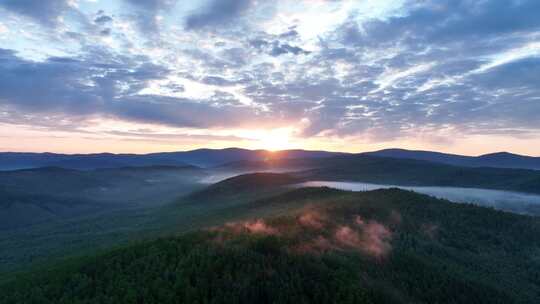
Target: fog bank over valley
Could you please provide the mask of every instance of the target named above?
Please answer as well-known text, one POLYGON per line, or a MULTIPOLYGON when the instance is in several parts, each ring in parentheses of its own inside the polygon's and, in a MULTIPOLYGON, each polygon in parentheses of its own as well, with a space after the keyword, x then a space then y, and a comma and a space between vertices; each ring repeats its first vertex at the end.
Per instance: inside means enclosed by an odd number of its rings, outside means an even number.
POLYGON ((355 182, 317 181, 310 181, 294 185, 296 187, 322 187, 324 186, 343 190, 356 191, 368 191, 380 189, 399 188, 409 190, 460 203, 469 203, 481 206, 491 207, 497 209, 521 214, 540 215, 540 195, 535 195, 509 191, 496 190, 472 188, 452 187, 437 187, 431 186, 427 187, 390 185, 355 182))

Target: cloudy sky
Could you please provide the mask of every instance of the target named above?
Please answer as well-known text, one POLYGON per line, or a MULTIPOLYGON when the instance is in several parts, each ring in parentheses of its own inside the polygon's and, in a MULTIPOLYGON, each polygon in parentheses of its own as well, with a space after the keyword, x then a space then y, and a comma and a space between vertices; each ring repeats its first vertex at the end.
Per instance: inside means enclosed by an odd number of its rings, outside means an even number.
POLYGON ((478 154, 502 150, 539 155, 540 141, 540 0, 416 0, 290 0, 209 0, 203 1, 149 0, 0 0, 0 150, 70 152, 137 152, 184 150, 201 147, 292 148, 362 151, 390 147, 437 150, 467 154, 478 154))

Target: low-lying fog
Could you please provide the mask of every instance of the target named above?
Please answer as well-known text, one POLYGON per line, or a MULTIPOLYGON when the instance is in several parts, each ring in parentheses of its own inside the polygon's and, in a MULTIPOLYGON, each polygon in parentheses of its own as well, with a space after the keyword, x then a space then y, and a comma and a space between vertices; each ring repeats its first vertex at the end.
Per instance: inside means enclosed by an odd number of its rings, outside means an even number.
POLYGON ((294 170, 283 168, 284 169, 270 168, 272 169, 244 170, 236 170, 230 171, 226 170, 220 171, 207 171, 208 175, 196 181, 201 184, 208 185, 220 182, 229 178, 230 178, 245 174, 260 173, 293 173, 294 170))
POLYGON ((325 186, 344 190, 357 191, 366 191, 389 188, 398 188, 410 190, 448 200, 455 202, 470 203, 478 205, 491 207, 502 210, 523 214, 540 215, 540 195, 536 195, 507 191, 472 188, 446 187, 428 187, 384 185, 356 182, 312 181, 294 185, 300 187, 318 187, 325 186))

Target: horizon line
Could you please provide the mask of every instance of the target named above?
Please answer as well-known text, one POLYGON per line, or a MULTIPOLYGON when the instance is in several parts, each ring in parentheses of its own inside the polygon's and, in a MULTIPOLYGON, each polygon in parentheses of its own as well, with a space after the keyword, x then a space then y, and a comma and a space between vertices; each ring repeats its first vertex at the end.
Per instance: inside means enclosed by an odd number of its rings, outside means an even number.
POLYGON ((322 152, 338 153, 354 155, 359 154, 372 153, 391 150, 397 150, 413 152, 422 152, 439 153, 448 155, 472 157, 478 157, 495 154, 509 154, 527 157, 540 157, 540 155, 533 155, 516 153, 508 151, 497 151, 486 153, 473 155, 471 154, 462 154, 446 152, 435 150, 410 149, 394 147, 372 150, 356 152, 351 152, 332 150, 324 150, 316 149, 312 150, 308 149, 296 148, 275 150, 265 149, 254 149, 237 147, 231 146, 233 147, 217 148, 206 148, 204 147, 187 150, 180 150, 164 151, 144 153, 122 152, 121 153, 109 152, 73 153, 68 153, 45 151, 38 152, 34 151, 0 151, 0 154, 46 154, 61 155, 76 156, 78 155, 83 156, 107 154, 114 155, 136 155, 140 156, 165 153, 179 153, 192 152, 202 150, 210 150, 214 151, 231 150, 235 149, 238 150, 257 152, 257 151, 271 153, 277 153, 291 151, 322 152))

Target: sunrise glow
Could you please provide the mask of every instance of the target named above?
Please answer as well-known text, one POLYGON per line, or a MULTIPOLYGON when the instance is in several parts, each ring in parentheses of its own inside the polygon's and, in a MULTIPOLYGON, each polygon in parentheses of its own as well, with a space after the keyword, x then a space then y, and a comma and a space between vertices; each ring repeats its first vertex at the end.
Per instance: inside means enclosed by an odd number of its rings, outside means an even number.
POLYGON ((507 151, 534 155, 540 139, 538 119, 540 35, 535 7, 530 1, 515 3, 503 9, 493 2, 457 5, 451 2, 365 1, 256 1, 240 0, 187 2, 164 0, 140 1, 56 0, 35 6, 16 1, 0 2, 0 97, 1 151, 104 152, 140 152, 187 150, 202 147, 237 147, 274 150, 293 148, 319 149, 358 152, 385 147, 433 150, 475 155, 491 151, 507 151), (498 27, 481 26, 500 19, 502 12, 521 17, 507 19, 498 27))

